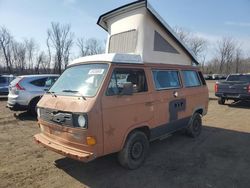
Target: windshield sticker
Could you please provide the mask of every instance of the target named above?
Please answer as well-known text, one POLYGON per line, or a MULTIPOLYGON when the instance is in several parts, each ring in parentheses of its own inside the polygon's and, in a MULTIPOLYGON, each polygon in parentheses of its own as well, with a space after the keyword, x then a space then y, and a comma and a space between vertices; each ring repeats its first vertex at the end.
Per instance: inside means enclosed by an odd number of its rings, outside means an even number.
POLYGON ((90 75, 99 75, 104 73, 104 69, 90 69, 88 73, 90 75))

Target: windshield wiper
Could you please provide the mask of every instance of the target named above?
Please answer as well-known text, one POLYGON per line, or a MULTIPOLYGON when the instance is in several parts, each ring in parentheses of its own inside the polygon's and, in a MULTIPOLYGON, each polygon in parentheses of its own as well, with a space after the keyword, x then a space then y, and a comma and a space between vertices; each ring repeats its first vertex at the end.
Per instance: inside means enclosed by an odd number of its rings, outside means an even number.
POLYGON ((79 91, 67 89, 68 90, 62 90, 62 92, 75 93, 80 94, 80 98, 81 97, 85 100, 86 100, 85 96, 82 95, 79 91))
POLYGON ((54 93, 56 92, 50 91, 46 91, 46 93, 48 93, 55 97, 56 97, 58 96, 54 93))

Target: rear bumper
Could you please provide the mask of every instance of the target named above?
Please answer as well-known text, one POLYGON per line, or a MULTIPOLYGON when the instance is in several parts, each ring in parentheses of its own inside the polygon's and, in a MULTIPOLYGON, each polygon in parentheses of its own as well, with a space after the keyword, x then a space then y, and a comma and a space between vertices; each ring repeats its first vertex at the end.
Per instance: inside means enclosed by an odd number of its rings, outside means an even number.
POLYGON ((94 159, 95 159, 95 157, 93 153, 88 152, 66 146, 53 140, 49 138, 45 135, 41 133, 34 135, 34 137, 35 141, 39 144, 40 144, 49 149, 55 152, 70 158, 81 161, 86 162, 88 162, 94 159))
POLYGON ((8 88, 0 87, 0 95, 8 95, 9 91, 8 88))
POLYGON ((223 93, 215 93, 215 96, 226 99, 230 99, 235 100, 235 99, 242 100, 250 100, 250 94, 237 94, 223 93))
POLYGON ((6 96, 10 93, 8 91, 0 91, 0 96, 6 96))

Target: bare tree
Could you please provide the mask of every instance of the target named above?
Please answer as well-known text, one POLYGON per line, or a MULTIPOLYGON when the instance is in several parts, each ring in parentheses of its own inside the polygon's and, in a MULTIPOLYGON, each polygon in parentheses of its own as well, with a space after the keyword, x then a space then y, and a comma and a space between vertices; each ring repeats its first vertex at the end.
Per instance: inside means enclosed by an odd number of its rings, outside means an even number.
POLYGON ((1 50, 4 57, 4 59, 7 69, 10 74, 12 73, 12 69, 11 54, 11 47, 12 39, 13 39, 10 33, 5 27, 1 26, 0 27, 0 50, 1 50))
POLYGON ((12 43, 13 60, 13 62, 14 66, 15 64, 15 69, 19 72, 23 72, 25 70, 26 66, 26 59, 25 61, 26 53, 26 48, 24 43, 21 43, 14 41, 12 43))
POLYGON ((191 33, 186 29, 185 29, 182 27, 175 26, 173 29, 180 39, 186 44, 188 44, 191 33))
POLYGON ((88 54, 89 55, 100 54, 104 52, 104 48, 101 42, 98 40, 94 38, 91 38, 87 40, 86 43, 86 47, 88 54))
POLYGON ((42 72, 46 72, 50 69, 46 66, 48 66, 48 61, 49 61, 44 51, 41 51, 36 58, 35 73, 39 74, 40 73, 40 69, 42 69, 42 72))
POLYGON ((66 65, 69 63, 64 61, 68 61, 71 48, 73 44, 73 33, 70 32, 70 25, 61 25, 58 23, 56 23, 52 22, 51 24, 52 28, 47 31, 48 38, 47 39, 47 44, 51 58, 52 52, 52 48, 54 51, 54 58, 53 56, 54 62, 54 72, 58 72, 61 73, 63 64, 66 65))
POLYGON ((231 66, 232 66, 234 55, 236 44, 236 42, 232 39, 234 38, 229 37, 225 37, 218 41, 218 47, 217 51, 219 63, 219 73, 224 73, 222 72, 229 74, 231 72, 230 67, 231 66), (225 70, 222 69, 226 68, 225 69, 225 70))
POLYGON ((174 30, 179 37, 190 49, 198 59, 204 63, 205 58, 205 54, 204 53, 207 47, 207 41, 204 39, 200 37, 195 36, 195 35, 181 27, 176 27, 178 26, 174 27, 174 30))
POLYGON ((84 38, 78 38, 76 43, 78 47, 80 52, 79 55, 82 57, 87 55, 87 52, 85 46, 85 42, 86 42, 84 38))
POLYGON ((47 66, 46 67, 50 69, 51 67, 50 66, 52 61, 52 57, 51 52, 49 40, 50 41, 49 35, 46 40, 46 43, 48 51, 48 59, 47 66))
POLYGON ((26 53, 27 51, 26 55, 27 57, 26 56, 28 67, 26 67, 30 70, 32 70, 34 67, 35 55, 37 48, 37 44, 36 44, 34 39, 29 39, 24 40, 24 41, 26 49, 26 53))
POLYGON ((77 41, 77 45, 78 47, 80 52, 80 56, 83 56, 92 55, 104 53, 104 44, 100 41, 98 39, 92 38, 86 40, 83 38, 78 38, 77 41))
POLYGON ((240 66, 242 61, 242 50, 239 46, 237 49, 236 47, 235 56, 235 72, 238 73, 239 73, 240 66))

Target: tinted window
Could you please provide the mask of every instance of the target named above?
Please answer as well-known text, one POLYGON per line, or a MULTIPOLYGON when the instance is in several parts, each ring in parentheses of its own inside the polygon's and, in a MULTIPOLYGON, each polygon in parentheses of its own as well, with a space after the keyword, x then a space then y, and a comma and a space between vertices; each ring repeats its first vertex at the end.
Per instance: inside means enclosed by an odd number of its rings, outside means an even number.
POLYGON ((106 94, 109 96, 122 94, 123 89, 126 84, 132 84, 133 86, 133 93, 136 93, 143 92, 147 91, 147 86, 145 74, 143 70, 129 69, 115 69, 112 75, 106 94))
POLYGON ((196 71, 191 71, 187 70, 189 71, 182 71, 184 82, 184 86, 187 87, 191 87, 200 86, 201 84, 198 76, 196 71))
POLYGON ((47 77, 45 78, 37 79, 30 82, 32 85, 39 87, 44 87, 47 79, 47 77))
POLYGON ((153 70, 153 74, 155 87, 157 90, 166 89, 176 88, 180 88, 180 83, 178 73, 178 71, 168 70, 153 70))
POLYGON ((227 81, 245 81, 250 82, 250 75, 229 75, 227 79, 227 81))
POLYGON ((3 84, 8 82, 8 78, 6 77, 0 77, 0 84, 3 84))

